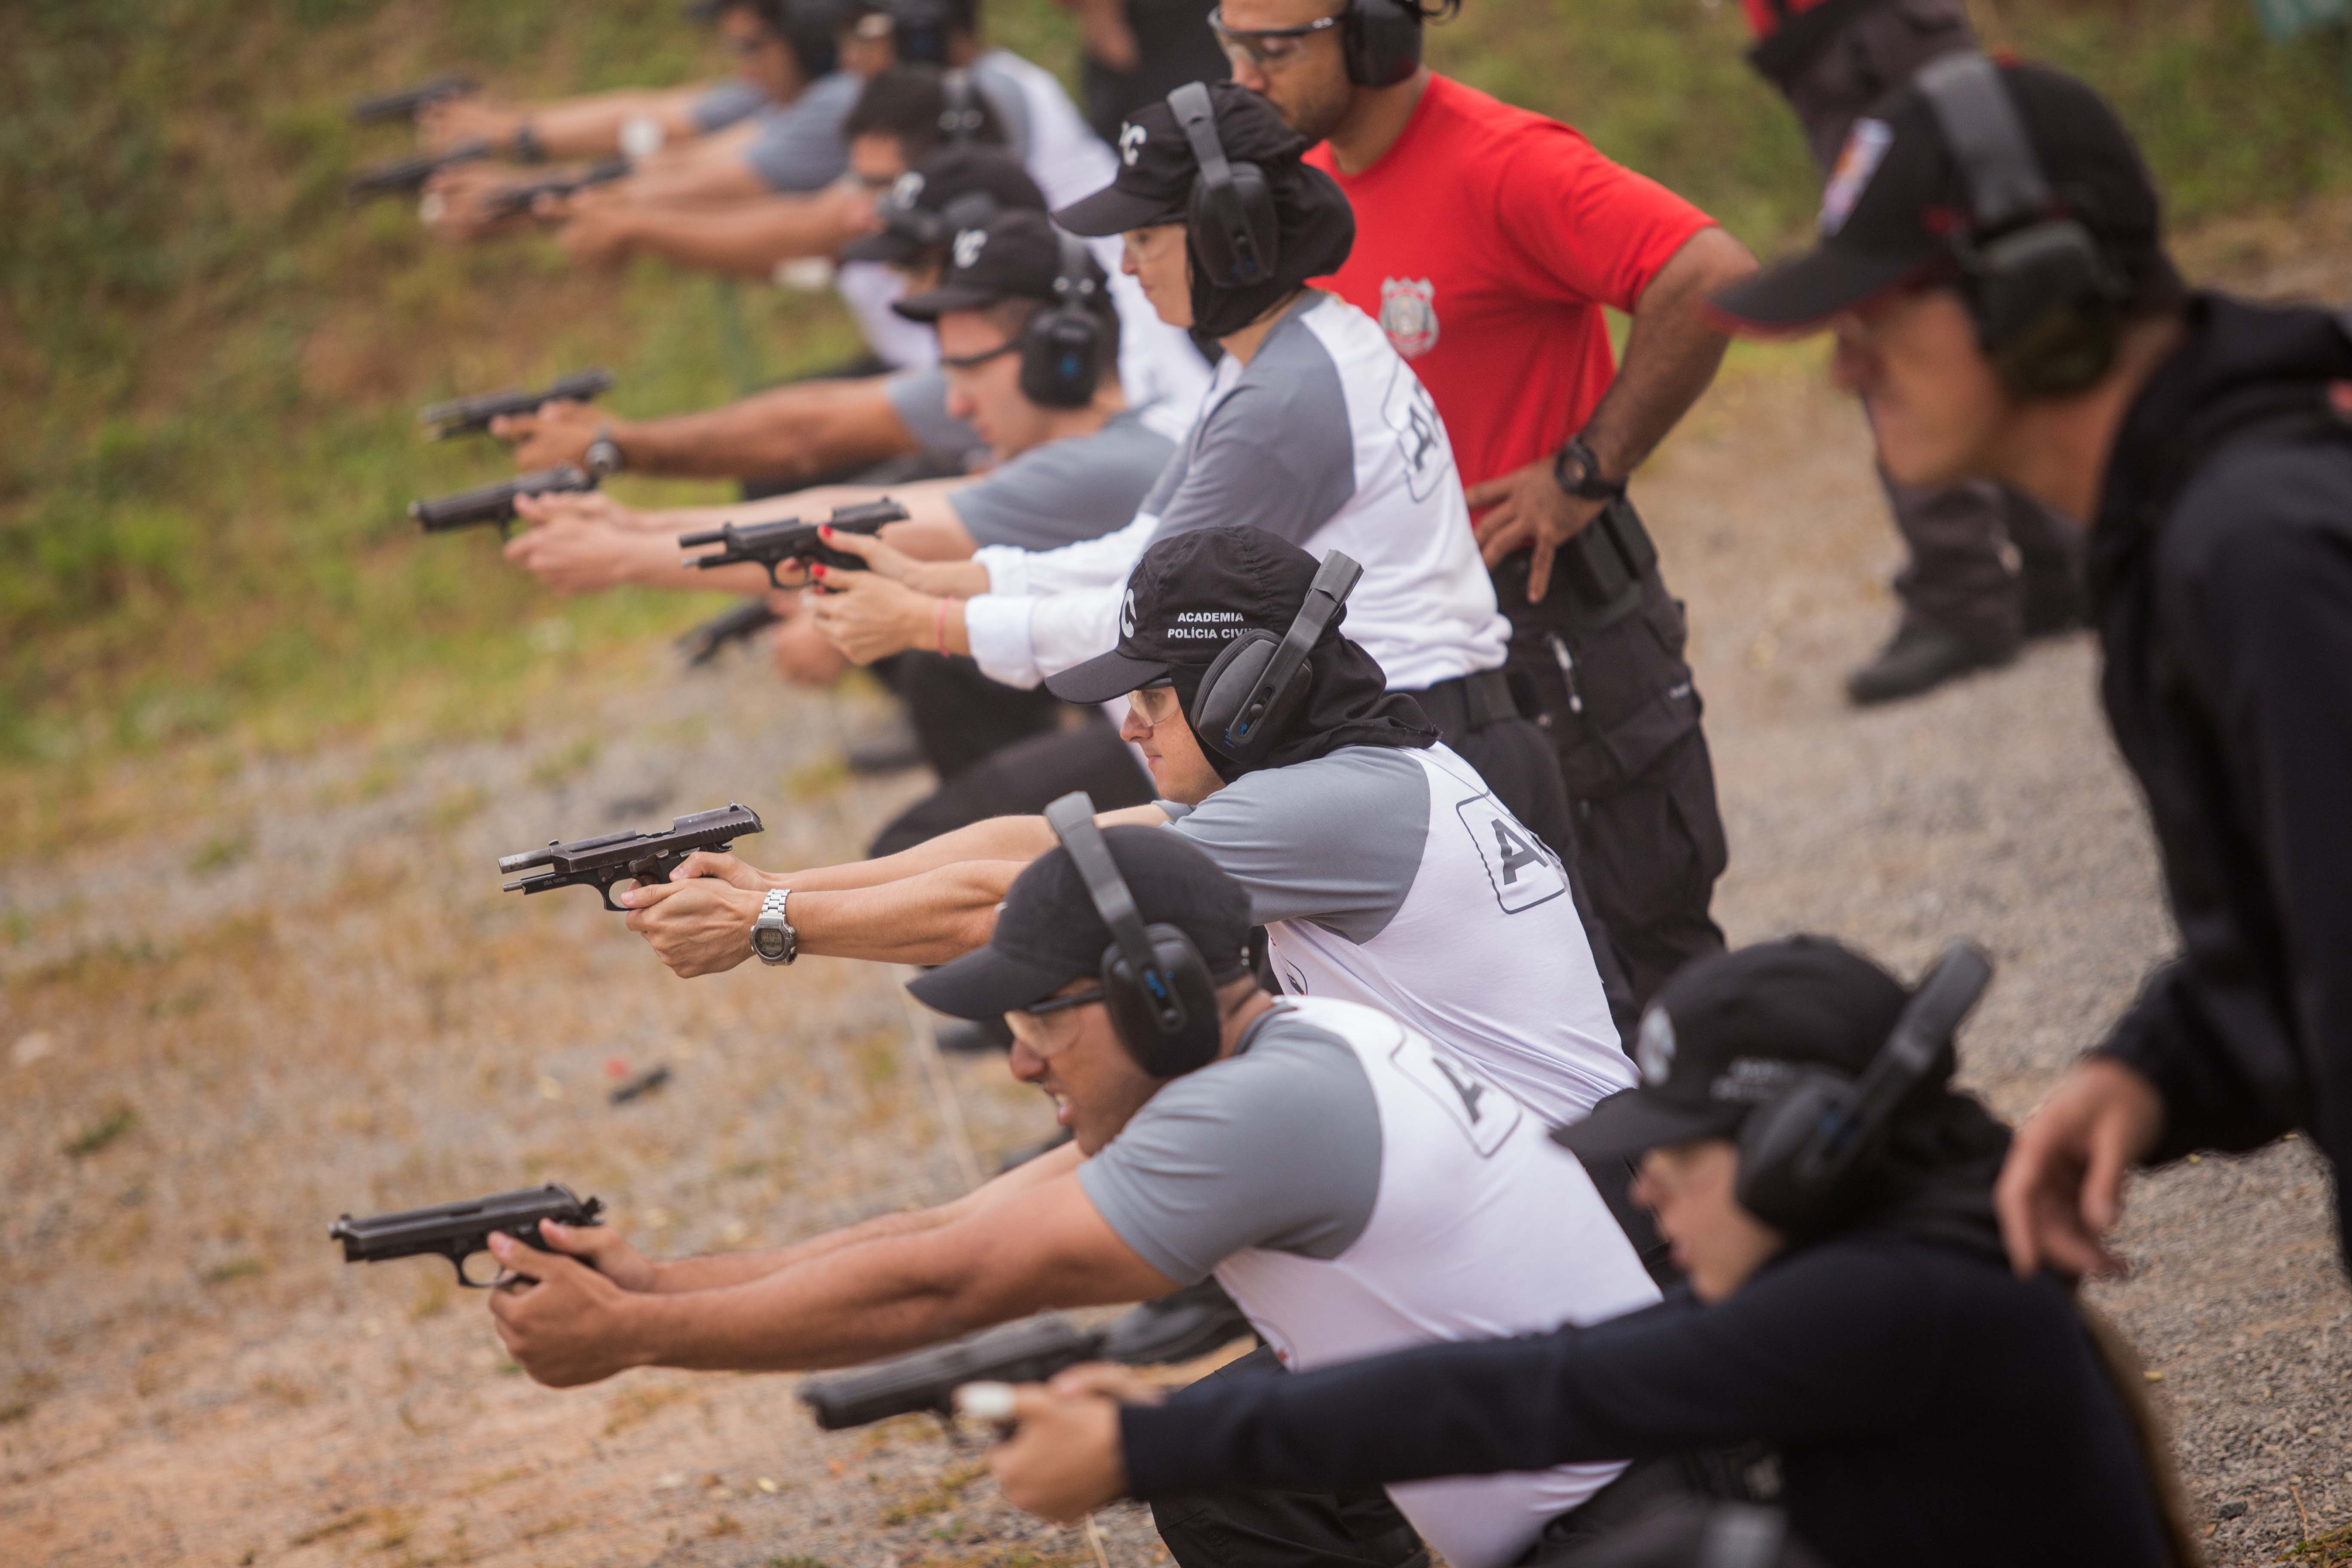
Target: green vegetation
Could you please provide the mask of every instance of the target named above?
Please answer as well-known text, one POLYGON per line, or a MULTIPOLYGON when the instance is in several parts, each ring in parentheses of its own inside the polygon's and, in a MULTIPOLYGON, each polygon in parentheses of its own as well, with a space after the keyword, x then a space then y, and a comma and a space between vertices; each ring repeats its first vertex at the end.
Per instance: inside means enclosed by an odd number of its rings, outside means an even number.
MULTIPOLYGON (((638 415, 706 405, 738 390, 713 283, 648 263, 618 277, 580 274, 536 239, 460 252, 434 245, 399 202, 346 208, 340 182, 354 165, 405 151, 399 132, 348 126, 348 99, 461 63, 517 95, 688 79, 723 68, 672 0, 467 5, 458 0, 23 0, 0 12, 0 837, 21 848, 55 836, 60 812, 115 757, 214 744, 219 767, 246 747, 299 748, 331 731, 494 730, 511 724, 533 695, 700 611, 672 597, 621 595, 565 605, 496 563, 487 534, 420 541, 402 512, 407 500, 505 473, 496 452, 478 443, 422 446, 409 421, 419 401, 606 363, 621 376, 612 405, 638 415)), ((1606 151, 1683 190, 1768 250, 1801 233, 1814 181, 1786 111, 1745 66, 1738 7, 1726 0, 1476 0, 1436 38, 1439 63, 1493 91, 1569 118, 1606 151)), ((2069 0, 1979 10, 1990 37, 2081 70, 2117 96, 2186 216, 2294 200, 2346 183, 2352 163, 2336 40, 2265 45, 2244 0, 2069 0)), ((855 334, 828 299, 749 288, 740 295, 760 373, 781 377, 848 356, 855 334)), ((1065 69, 1073 58, 1066 18, 1042 0, 994 0, 997 36, 1065 69)), ((715 500, 719 489, 623 483, 625 496, 715 500)))

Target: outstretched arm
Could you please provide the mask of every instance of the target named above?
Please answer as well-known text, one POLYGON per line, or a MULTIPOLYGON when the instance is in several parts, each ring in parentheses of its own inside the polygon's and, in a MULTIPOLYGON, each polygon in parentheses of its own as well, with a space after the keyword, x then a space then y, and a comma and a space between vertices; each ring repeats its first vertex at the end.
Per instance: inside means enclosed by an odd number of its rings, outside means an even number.
POLYGON ((846 183, 811 194, 785 194, 732 201, 714 208, 628 200, 625 194, 584 193, 564 205, 561 215, 567 219, 556 240, 576 261, 617 262, 640 254, 659 256, 687 267, 764 280, 781 263, 803 258, 830 256, 873 228, 871 198, 861 187, 846 183))
POLYGON ((502 417, 493 423, 492 434, 513 444, 513 458, 525 470, 582 461, 599 434, 607 432, 621 452, 628 472, 651 476, 804 480, 836 468, 877 462, 917 450, 917 444, 887 395, 887 376, 801 382, 764 391, 716 409, 647 420, 616 418, 588 404, 549 403, 535 413, 502 417))
POLYGON ((499 1237, 492 1249, 509 1268, 536 1282, 493 1292, 489 1306, 504 1345, 534 1378, 555 1387, 594 1382, 632 1365, 661 1365, 702 1370, 788 1371, 852 1364, 917 1348, 1045 1308, 1139 1300, 1170 1292, 1176 1284, 1147 1263, 1110 1228, 1069 1170, 945 1224, 841 1246, 740 1284, 680 1293, 630 1292, 590 1267, 499 1237))
POLYGON ((428 151, 440 152, 478 140, 500 146, 511 145, 526 125, 543 153, 551 157, 593 157, 619 153, 623 128, 634 120, 648 120, 660 128, 666 141, 677 142, 704 133, 692 110, 710 88, 710 83, 669 89, 621 89, 530 105, 504 104, 476 97, 460 97, 425 105, 417 113, 419 141, 428 151))

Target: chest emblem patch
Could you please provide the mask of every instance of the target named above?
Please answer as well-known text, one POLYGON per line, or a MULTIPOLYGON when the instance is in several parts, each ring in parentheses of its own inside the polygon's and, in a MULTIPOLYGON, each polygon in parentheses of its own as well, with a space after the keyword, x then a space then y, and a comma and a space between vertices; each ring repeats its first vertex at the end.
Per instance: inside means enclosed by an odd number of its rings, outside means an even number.
POLYGON ((1430 279, 1384 279, 1382 285, 1379 322, 1398 353, 1411 361, 1434 348, 1440 338, 1440 325, 1433 300, 1433 282, 1430 279))

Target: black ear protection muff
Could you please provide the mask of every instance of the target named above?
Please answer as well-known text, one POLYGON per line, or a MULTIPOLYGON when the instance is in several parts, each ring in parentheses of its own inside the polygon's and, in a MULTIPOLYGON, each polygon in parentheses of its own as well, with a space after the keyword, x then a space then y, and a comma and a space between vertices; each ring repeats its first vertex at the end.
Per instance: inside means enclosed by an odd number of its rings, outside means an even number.
POLYGON ((1052 304, 1031 319, 1023 331, 1019 385, 1025 397, 1045 408, 1080 408, 1091 403, 1102 374, 1103 325, 1097 306, 1101 286, 1095 277, 1090 256, 1081 240, 1056 230, 1061 253, 1052 304))
POLYGON ((1101 982, 1115 1033, 1140 1068, 1154 1078, 1173 1078, 1202 1068, 1217 1058, 1223 1033, 1215 981, 1192 941, 1180 928, 1159 922, 1147 927, 1095 818, 1094 804, 1085 792, 1073 792, 1049 804, 1045 815, 1083 879, 1094 905, 1114 938, 1101 959, 1101 982))
POLYGON ((1250 287, 1272 281, 1278 258, 1279 220, 1263 168, 1252 162, 1229 163, 1215 127, 1212 97, 1206 85, 1192 81, 1171 90, 1166 100, 1191 145, 1198 168, 1188 205, 1188 229, 1211 282, 1221 288, 1250 287))
POLYGON ((1307 662, 1316 644, 1329 627, 1363 573, 1359 563, 1336 549, 1324 559, 1309 587, 1304 605, 1286 634, 1278 639, 1265 630, 1245 631, 1227 644, 1202 677, 1189 720, 1203 744, 1234 762, 1251 765, 1265 756, 1303 708, 1312 679, 1307 662))
POLYGON ((1807 1069, 1794 1085, 1748 1115, 1738 1134, 1738 1202, 1764 1223, 1793 1237, 1815 1235, 1850 1212, 1862 1194, 1863 1183, 1882 1151, 1897 1111, 1920 1086, 1950 1073, 1949 1043, 1991 978, 1990 963, 1979 949, 1961 943, 1949 950, 1919 986, 1900 1016, 1889 1038, 1857 1080, 1826 1069, 1807 1069))
POLYGON ((946 68, 949 60, 950 8, 935 0, 889 0, 880 8, 890 19, 895 55, 900 63, 927 64, 946 68))
POLYGON ((1913 79, 1934 114, 1960 170, 1970 203, 1969 228, 1951 240, 1980 342, 2011 394, 2025 398, 2076 392, 2097 381, 2114 362, 2126 289, 2085 225, 2060 208, 1993 61, 1971 50, 1948 56, 1921 69, 1913 79))
POLYGON ((944 107, 938 123, 944 141, 953 146, 975 142, 984 126, 985 117, 968 71, 958 68, 945 71, 940 79, 944 107))
POLYGON ((1418 0, 1351 0, 1342 16, 1342 45, 1348 78, 1352 84, 1374 89, 1394 85, 1411 77, 1422 62, 1424 14, 1418 0))

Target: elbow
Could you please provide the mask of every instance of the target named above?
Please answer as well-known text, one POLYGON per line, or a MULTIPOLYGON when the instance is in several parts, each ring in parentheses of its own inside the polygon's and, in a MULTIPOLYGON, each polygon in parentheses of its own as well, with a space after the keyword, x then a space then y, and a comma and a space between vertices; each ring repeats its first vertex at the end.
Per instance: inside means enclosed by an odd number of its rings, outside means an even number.
POLYGON ((1684 253, 1691 263, 1688 290, 1700 298, 1702 304, 1706 298, 1759 271, 1759 263, 1746 245, 1719 226, 1712 226, 1695 236, 1684 253))

